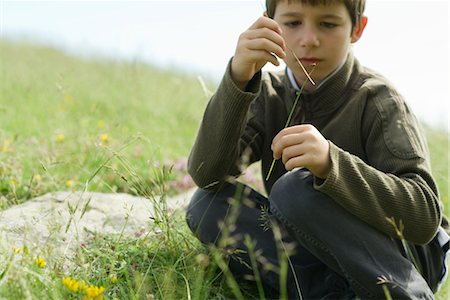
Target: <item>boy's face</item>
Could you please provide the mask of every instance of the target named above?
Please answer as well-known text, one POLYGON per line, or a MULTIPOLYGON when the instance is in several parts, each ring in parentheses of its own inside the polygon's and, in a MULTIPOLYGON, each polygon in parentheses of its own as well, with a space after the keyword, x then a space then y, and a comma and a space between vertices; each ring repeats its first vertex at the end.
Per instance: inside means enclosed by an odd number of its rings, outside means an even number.
MULTIPOLYGON (((277 4, 274 19, 280 26, 282 30, 282 35, 288 48, 292 49, 308 71, 312 70, 312 66, 315 62, 316 67, 311 77, 317 82, 319 82, 341 65, 349 50, 351 43, 356 42, 363 32, 358 30, 352 33, 352 25, 350 16, 344 4, 337 1, 329 5, 321 5, 313 6, 297 2, 289 4, 286 0, 277 4)), ((297 82, 301 85, 306 78, 304 73, 290 50, 286 48, 286 54, 285 63, 293 72, 297 82)))

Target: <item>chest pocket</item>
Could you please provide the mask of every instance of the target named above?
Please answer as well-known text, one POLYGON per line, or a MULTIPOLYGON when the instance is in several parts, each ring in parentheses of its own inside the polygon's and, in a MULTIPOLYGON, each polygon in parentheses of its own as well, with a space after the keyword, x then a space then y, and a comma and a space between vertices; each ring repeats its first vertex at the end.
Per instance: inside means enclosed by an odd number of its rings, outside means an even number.
POLYGON ((375 102, 381 120, 384 140, 390 152, 397 157, 404 159, 421 158, 425 158, 426 148, 424 143, 425 139, 424 138, 419 130, 420 126, 417 120, 405 102, 399 96, 397 97, 392 95, 387 98, 376 97, 375 102))

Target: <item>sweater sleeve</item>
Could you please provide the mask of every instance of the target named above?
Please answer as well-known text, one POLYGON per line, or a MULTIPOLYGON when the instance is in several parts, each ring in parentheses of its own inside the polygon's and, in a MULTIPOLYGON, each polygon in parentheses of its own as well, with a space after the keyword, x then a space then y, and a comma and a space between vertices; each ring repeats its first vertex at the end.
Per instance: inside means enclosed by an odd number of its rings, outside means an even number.
POLYGON ((261 88, 261 73, 257 73, 247 86, 246 91, 240 90, 233 81, 230 74, 231 60, 225 74, 217 90, 208 103, 194 144, 188 159, 188 172, 199 187, 212 190, 219 188, 219 183, 225 181, 230 177, 238 176, 240 172, 240 165, 244 159, 247 164, 255 161, 256 149, 250 149, 260 130, 251 128, 248 121, 252 119, 251 107, 258 95, 261 88), (242 157, 248 152, 248 157, 242 157), (246 151, 248 149, 253 151, 246 151))
POLYGON ((425 244, 433 238, 441 221, 442 213, 436 185, 432 177, 428 160, 428 151, 425 139, 421 133, 418 123, 400 96, 390 94, 386 95, 385 91, 376 94, 373 100, 368 106, 366 114, 368 121, 365 126, 365 147, 368 159, 364 161, 358 157, 347 152, 330 142, 330 154, 332 162, 332 168, 328 177, 322 182, 317 181, 315 185, 316 189, 323 192, 333 198, 343 207, 374 227, 392 237, 398 238, 394 226, 386 220, 393 217, 396 223, 402 222, 404 226, 403 234, 406 240, 418 244, 425 244))

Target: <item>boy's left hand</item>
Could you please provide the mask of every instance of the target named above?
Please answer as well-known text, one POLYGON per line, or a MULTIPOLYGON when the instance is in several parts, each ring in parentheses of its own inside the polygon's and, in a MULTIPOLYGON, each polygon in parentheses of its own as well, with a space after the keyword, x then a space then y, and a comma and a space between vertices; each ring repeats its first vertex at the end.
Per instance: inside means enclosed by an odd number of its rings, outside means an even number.
POLYGON ((271 148, 275 159, 280 159, 281 157, 287 171, 296 168, 305 167, 311 171, 315 177, 324 179, 326 178, 331 169, 331 159, 329 153, 329 143, 317 129, 313 125, 305 124, 284 128, 273 139, 271 148))

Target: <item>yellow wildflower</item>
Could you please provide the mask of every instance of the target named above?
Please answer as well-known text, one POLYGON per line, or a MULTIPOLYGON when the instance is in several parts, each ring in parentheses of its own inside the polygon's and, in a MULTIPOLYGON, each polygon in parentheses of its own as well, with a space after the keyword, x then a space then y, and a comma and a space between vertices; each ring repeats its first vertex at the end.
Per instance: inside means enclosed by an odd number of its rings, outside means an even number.
POLYGON ((103 298, 104 287, 99 287, 94 285, 90 285, 85 291, 85 295, 84 299, 87 300, 102 300, 103 298))
POLYGON ((37 183, 40 183, 42 178, 41 177, 39 174, 37 174, 33 176, 33 180, 37 183))
POLYGON ((97 122, 97 126, 100 130, 101 129, 105 128, 105 124, 104 120, 100 120, 97 122))
POLYGON ((104 144, 108 143, 109 141, 109 135, 106 133, 104 133, 100 135, 100 141, 104 144))
POLYGON ((63 283, 66 288, 73 292, 78 292, 80 287, 80 285, 78 281, 73 279, 70 278, 72 277, 67 277, 63 279, 63 283))
POLYGON ((15 178, 10 178, 9 183, 9 184, 14 186, 17 185, 17 179, 15 178))
POLYGON ((110 273, 109 278, 112 284, 115 284, 117 281, 117 276, 115 274, 111 274, 110 273))
POLYGON ((3 146, 2 144, 1 152, 10 152, 12 151, 10 145, 11 147, 11 140, 7 139, 3 141, 3 146))
POLYGON ((73 102, 73 97, 71 95, 65 94, 64 97, 64 102, 69 103, 67 104, 72 104, 73 102))
POLYGON ((66 184, 66 187, 71 188, 73 186, 74 182, 74 181, 70 179, 68 180, 67 180, 65 184, 66 184))
POLYGON ((84 280, 78 281, 74 279, 73 279, 69 276, 65 278, 64 277, 63 282, 64 286, 69 290, 76 293, 80 292, 85 294, 89 287, 84 280))
POLYGON ((18 254, 22 252, 25 254, 29 254, 29 250, 27 246, 25 244, 22 248, 18 247, 19 248, 14 247, 13 249, 13 253, 16 254, 18 254))
POLYGON ((79 284, 79 290, 83 292, 88 288, 88 284, 83 280, 82 280, 78 282, 79 284))
POLYGON ((36 257, 38 258, 35 258, 35 264, 40 268, 44 268, 46 266, 46 262, 45 262, 44 258, 40 257, 36 257))
POLYGON ((56 142, 60 143, 64 141, 65 137, 66 136, 62 133, 58 133, 57 135, 56 133, 55 140, 56 142))

